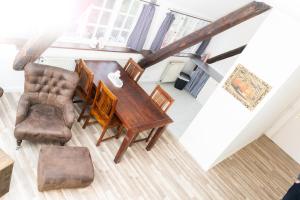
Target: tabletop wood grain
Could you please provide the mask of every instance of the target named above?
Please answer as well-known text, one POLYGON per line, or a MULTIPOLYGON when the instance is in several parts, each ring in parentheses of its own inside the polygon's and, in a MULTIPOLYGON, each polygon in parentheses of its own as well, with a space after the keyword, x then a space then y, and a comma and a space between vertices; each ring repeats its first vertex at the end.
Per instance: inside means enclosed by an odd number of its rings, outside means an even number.
POLYGON ((115 113, 122 123, 122 124, 127 130, 126 135, 115 157, 114 162, 118 164, 129 146, 134 140, 140 132, 156 128, 157 130, 152 137, 146 147, 147 151, 150 151, 154 146, 163 133, 167 125, 173 122, 173 120, 157 106, 148 94, 133 80, 129 76, 121 66, 116 61, 105 61, 85 60, 86 65, 94 72, 94 85, 96 86, 101 80, 112 92, 112 93, 118 97, 118 101, 115 113), (120 88, 115 87, 111 81, 109 80, 107 75, 112 72, 116 72, 118 69, 120 72, 120 78, 123 82, 123 86, 120 88))
POLYGON ((140 131, 154 127, 158 127, 174 122, 167 114, 162 112, 155 104, 148 95, 137 83, 132 80, 118 63, 114 61, 99 61, 85 60, 87 65, 94 73, 94 83, 96 86, 101 79, 107 86, 118 98, 118 102, 116 110, 116 114, 120 119, 124 125, 128 129, 133 129, 137 131, 140 131), (107 76, 110 72, 114 72, 119 70, 121 74, 121 79, 123 82, 122 88, 118 88, 113 85, 107 76))

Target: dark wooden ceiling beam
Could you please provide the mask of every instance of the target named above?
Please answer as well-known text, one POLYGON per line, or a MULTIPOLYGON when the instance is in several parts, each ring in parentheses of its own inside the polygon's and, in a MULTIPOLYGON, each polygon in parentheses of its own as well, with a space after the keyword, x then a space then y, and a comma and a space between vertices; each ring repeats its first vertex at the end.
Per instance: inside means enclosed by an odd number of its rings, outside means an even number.
POLYGON ((239 54, 242 53, 243 50, 245 49, 246 45, 239 47, 235 49, 229 51, 213 57, 208 59, 207 62, 209 64, 215 63, 215 62, 223 60, 228 58, 239 54))
POLYGON ((206 39, 210 38, 224 31, 245 21, 266 11, 272 7, 264 3, 255 1, 229 14, 206 26, 201 29, 194 32, 171 44, 163 48, 152 54, 148 55, 138 62, 144 69, 159 62, 175 54, 180 52, 185 49, 197 44, 202 41, 206 39))

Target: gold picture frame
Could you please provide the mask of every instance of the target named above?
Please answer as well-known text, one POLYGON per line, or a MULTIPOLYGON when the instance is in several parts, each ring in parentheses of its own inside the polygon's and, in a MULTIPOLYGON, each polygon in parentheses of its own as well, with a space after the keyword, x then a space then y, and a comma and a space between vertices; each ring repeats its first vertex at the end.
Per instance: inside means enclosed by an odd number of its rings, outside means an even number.
POLYGON ((226 90, 237 99, 250 110, 253 110, 270 90, 271 90, 271 86, 270 86, 265 82, 252 73, 242 65, 238 64, 234 71, 226 81, 223 87, 226 90))

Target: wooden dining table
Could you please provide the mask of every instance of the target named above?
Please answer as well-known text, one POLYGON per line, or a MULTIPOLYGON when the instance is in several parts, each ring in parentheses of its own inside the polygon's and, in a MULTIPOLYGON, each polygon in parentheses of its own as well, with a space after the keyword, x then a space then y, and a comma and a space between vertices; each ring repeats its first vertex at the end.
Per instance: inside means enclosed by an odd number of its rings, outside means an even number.
POLYGON ((97 86, 99 81, 103 81, 106 86, 117 96, 118 100, 116 110, 116 114, 122 123, 123 127, 127 129, 126 134, 120 147, 115 157, 114 162, 119 163, 122 157, 131 143, 136 137, 136 135, 143 131, 152 129, 157 127, 156 131, 146 147, 146 151, 150 151, 165 130, 168 124, 172 123, 174 121, 155 104, 147 93, 143 90, 139 84, 132 80, 120 65, 115 61, 84 60, 86 64, 94 73, 94 85, 97 86), (109 73, 117 71, 119 69, 121 76, 120 78, 123 82, 123 86, 120 88, 114 86, 107 76, 109 73))

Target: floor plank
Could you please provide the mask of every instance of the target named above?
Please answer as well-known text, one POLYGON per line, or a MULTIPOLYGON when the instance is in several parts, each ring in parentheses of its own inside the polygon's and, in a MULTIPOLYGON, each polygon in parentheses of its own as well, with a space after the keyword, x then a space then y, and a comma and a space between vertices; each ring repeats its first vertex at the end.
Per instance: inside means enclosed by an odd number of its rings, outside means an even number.
POLYGON ((280 199, 292 183, 294 178, 300 171, 300 166, 287 155, 277 146, 265 136, 263 136, 207 172, 203 171, 178 142, 175 138, 166 132, 151 152, 145 150, 145 143, 141 142, 128 149, 120 164, 116 164, 112 161, 123 139, 103 142, 100 147, 94 146, 101 129, 98 125, 88 127, 85 131, 81 128, 82 123, 75 123, 72 129, 73 136, 67 146, 85 146, 89 148, 95 166, 95 179, 91 186, 81 189, 73 189, 59 190, 41 193, 37 191, 36 175, 38 155, 41 144, 24 141, 21 149, 17 151, 13 133, 17 104, 20 93, 6 93, 0 100, 0 147, 15 160, 10 192, 2 197, 1 200, 31 199, 43 199, 47 200, 58 199, 66 200, 115 199, 173 199, 234 200, 250 199, 257 200, 269 200, 280 199))

